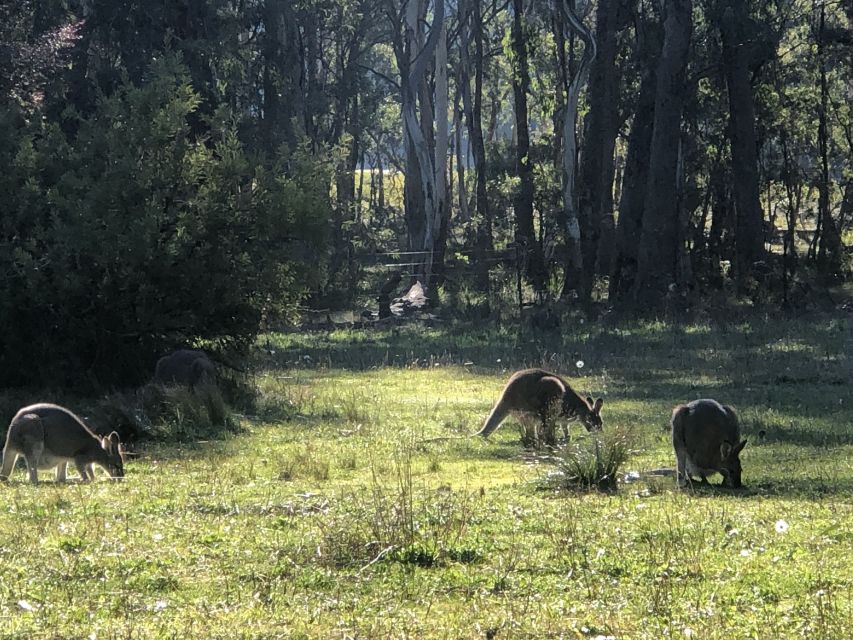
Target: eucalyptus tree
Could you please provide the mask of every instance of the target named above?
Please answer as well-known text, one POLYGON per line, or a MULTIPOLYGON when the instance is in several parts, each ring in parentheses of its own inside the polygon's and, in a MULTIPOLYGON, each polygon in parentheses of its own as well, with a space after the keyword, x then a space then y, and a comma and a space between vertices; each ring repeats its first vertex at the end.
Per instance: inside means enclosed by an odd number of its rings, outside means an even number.
POLYGON ((656 72, 656 86, 653 127, 650 145, 648 177, 643 205, 643 219, 639 247, 636 279, 634 285, 634 296, 639 304, 647 306, 660 304, 663 295, 676 280, 679 245, 678 223, 679 217, 677 183, 681 135, 681 125, 688 55, 692 26, 692 0, 668 0, 664 6, 664 40, 656 72))
POLYGON ((387 0, 386 9, 394 52, 400 76, 401 111, 406 150, 405 212, 408 230, 409 249, 424 256, 417 275, 432 294, 437 272, 442 266, 434 258, 443 256, 443 247, 439 246, 441 225, 448 215, 448 195, 446 190, 447 118, 447 51, 444 0, 411 0, 398 4, 393 0, 387 0), (434 91, 430 91, 429 70, 433 72, 434 91), (433 8, 431 24, 427 25, 429 5, 433 8))

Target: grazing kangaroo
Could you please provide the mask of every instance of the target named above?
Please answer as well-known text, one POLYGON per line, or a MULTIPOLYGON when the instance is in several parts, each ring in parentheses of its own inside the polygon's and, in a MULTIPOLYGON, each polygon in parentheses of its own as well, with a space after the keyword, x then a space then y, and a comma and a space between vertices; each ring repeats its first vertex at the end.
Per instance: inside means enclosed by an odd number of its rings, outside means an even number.
POLYGON ((216 374, 215 366, 205 352, 199 350, 181 349, 160 358, 155 366, 154 381, 163 385, 182 385, 190 387, 194 387, 205 382, 215 382, 216 374))
POLYGON ((563 418, 563 433, 568 439, 568 430, 566 422, 579 418, 588 431, 602 429, 600 411, 604 401, 600 398, 594 401, 589 396, 585 399, 572 389, 568 383, 557 375, 540 369, 526 369, 514 373, 510 378, 496 403, 478 434, 485 437, 492 433, 509 413, 533 414, 540 419, 545 442, 550 445, 554 443, 554 433, 553 424, 555 418, 563 418))
POLYGON ((699 476, 703 483, 707 483, 707 476, 719 472, 723 477, 722 485, 737 488, 742 486, 741 480, 742 470, 739 455, 748 440, 740 441, 740 430, 738 418, 733 408, 710 399, 699 399, 684 405, 679 405, 674 408, 671 421, 673 446, 675 451, 677 466, 676 473, 679 486, 686 486, 693 476, 699 476))
POLYGON ((56 482, 65 482, 68 462, 73 462, 84 481, 94 480, 94 464, 103 467, 114 480, 124 477, 123 467, 125 451, 116 432, 112 432, 108 437, 100 438, 87 427, 74 413, 58 405, 42 403, 22 408, 13 418, 8 430, 0 475, 0 479, 7 480, 14 468, 18 456, 23 456, 26 461, 30 480, 34 485, 38 483, 37 471, 56 467, 56 482))

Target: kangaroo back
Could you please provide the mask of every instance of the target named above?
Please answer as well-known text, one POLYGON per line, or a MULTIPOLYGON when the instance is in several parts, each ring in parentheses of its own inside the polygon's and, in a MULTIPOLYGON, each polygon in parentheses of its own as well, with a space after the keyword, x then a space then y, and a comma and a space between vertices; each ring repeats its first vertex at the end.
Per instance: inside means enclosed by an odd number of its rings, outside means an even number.
POLYGON ((696 474, 705 480, 707 475, 718 473, 723 475, 725 483, 738 488, 741 483, 741 467, 738 455, 747 442, 740 440, 740 427, 736 412, 732 407, 710 399, 701 399, 676 407, 673 411, 671 423, 672 429, 672 440, 677 460, 679 483, 685 483, 689 475, 696 474))
POLYGON ((511 376, 481 429, 477 434, 485 437, 494 431, 510 412, 517 412, 535 414, 544 421, 553 416, 553 408, 561 417, 570 419, 580 418, 588 430, 601 427, 601 419, 599 414, 603 401, 600 399, 593 403, 591 398, 586 400, 576 393, 564 379, 557 375, 540 369, 527 369, 516 372, 511 376))
POLYGON ((42 403, 22 408, 15 416, 10 423, 3 455, 3 465, 0 477, 7 478, 13 469, 16 458, 20 455, 26 459, 32 481, 37 482, 36 470, 57 467, 57 479, 64 479, 67 462, 75 463, 84 480, 92 477, 92 464, 105 467, 112 477, 122 477, 124 450, 119 440, 118 434, 114 432, 105 438, 100 438, 87 427, 74 413, 58 405, 42 403))
POLYGON ((192 387, 206 381, 214 382, 216 372, 215 367, 207 354, 199 350, 181 349, 160 358, 156 364, 154 378, 155 382, 164 385, 174 384, 192 387))

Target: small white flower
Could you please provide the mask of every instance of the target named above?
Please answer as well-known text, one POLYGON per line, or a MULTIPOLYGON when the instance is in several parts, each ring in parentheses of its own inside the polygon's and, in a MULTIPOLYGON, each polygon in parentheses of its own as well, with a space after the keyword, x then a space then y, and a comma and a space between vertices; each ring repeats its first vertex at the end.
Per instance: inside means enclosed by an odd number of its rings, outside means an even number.
POLYGON ((748 549, 742 549, 740 553, 741 556, 743 557, 747 557, 751 555, 751 551, 748 549))
POLYGON ((30 611, 31 612, 37 608, 31 604, 27 601, 22 599, 17 602, 18 607, 26 611, 30 611))
POLYGON ((163 534, 159 533, 155 533, 154 535, 153 533, 152 539, 155 541, 160 541, 164 538, 163 534))
POLYGON ((585 364, 583 360, 578 360, 576 363, 576 367, 579 369, 583 368, 585 364))
POLYGON ((775 523, 775 531, 779 534, 783 534, 787 532, 789 528, 789 524, 785 520, 781 519, 775 523))
POLYGON ((726 532, 728 536, 735 536, 739 534, 739 530, 736 528, 731 528, 726 532))
POLYGON ((161 611, 165 609, 168 605, 166 601, 164 600, 158 600, 155 602, 154 609, 156 611, 161 611))
POLYGON ((686 626, 683 630, 683 635, 688 638, 690 638, 694 637, 695 633, 693 629, 686 626))

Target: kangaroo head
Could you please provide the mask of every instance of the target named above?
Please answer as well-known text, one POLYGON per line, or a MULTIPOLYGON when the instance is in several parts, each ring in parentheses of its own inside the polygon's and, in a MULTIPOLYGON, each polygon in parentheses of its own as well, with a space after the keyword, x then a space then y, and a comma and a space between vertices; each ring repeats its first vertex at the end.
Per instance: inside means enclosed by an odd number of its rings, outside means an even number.
POLYGON ((720 472, 723 477, 723 485, 735 488, 739 488, 743 485, 741 481, 742 469, 739 454, 748 442, 744 440, 734 446, 727 441, 722 442, 720 446, 721 464, 720 472))
POLYGON ((603 427, 603 422, 600 413, 603 403, 603 399, 599 398, 593 401, 592 397, 587 396, 586 400, 586 404, 588 411, 583 411, 579 412, 580 419, 588 431, 600 431, 603 427))
POLYGON ((108 471, 113 479, 120 479, 124 477, 124 472, 123 467, 126 451, 120 440, 118 433, 114 431, 108 436, 101 438, 101 447, 106 453, 106 466, 108 471))

